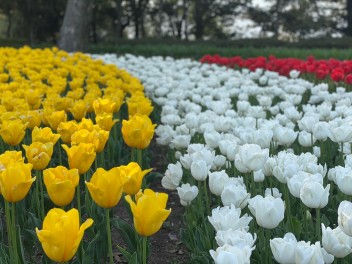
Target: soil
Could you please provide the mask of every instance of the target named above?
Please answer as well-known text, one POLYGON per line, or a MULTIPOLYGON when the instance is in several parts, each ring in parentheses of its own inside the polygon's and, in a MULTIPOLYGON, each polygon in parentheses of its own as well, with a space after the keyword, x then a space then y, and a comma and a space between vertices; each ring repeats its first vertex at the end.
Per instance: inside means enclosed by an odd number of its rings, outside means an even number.
MULTIPOLYGON (((153 264, 160 264, 171 263, 176 264, 185 263, 188 259, 190 254, 181 241, 180 236, 180 229, 183 227, 182 216, 184 212, 184 207, 180 205, 177 191, 173 191, 165 190, 161 185, 160 178, 151 184, 150 188, 155 191, 168 193, 169 196, 166 209, 171 208, 171 213, 168 218, 164 223, 161 229, 157 233, 150 237, 151 248, 151 254, 148 260, 148 263, 153 264)), ((151 166, 154 172, 158 172, 164 174, 167 163, 166 156, 167 148, 159 147, 153 139, 149 148, 151 159, 151 166)), ((122 203, 119 203, 116 209, 116 214, 127 221, 132 225, 133 224, 125 208, 122 203)), ((113 231, 112 238, 114 242, 123 245, 122 239, 118 233, 113 231)), ((122 255, 114 251, 115 263, 127 263, 122 260, 122 255)))

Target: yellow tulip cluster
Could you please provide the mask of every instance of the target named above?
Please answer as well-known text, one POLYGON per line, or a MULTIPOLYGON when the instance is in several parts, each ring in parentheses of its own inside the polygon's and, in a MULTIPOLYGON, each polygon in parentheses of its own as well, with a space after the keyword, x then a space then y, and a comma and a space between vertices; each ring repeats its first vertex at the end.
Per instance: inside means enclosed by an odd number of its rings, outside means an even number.
MULTIPOLYGON (((2 151, 12 149, 0 155, 0 193, 7 202, 14 203, 21 201, 29 193, 32 183, 36 181, 36 199, 41 201, 37 211, 44 210, 44 194, 37 190, 43 191, 42 184, 44 183, 49 198, 55 205, 61 207, 70 206, 79 187, 80 175, 88 172, 99 153, 103 152, 117 122, 119 122, 121 107, 126 101, 129 119, 122 121, 121 133, 124 141, 129 147, 141 150, 148 147, 153 137, 155 125, 149 117, 153 109, 151 101, 143 95, 143 86, 138 79, 112 65, 106 65, 81 53, 69 54, 56 48, 36 49, 25 47, 20 49, 0 48, 0 131, 2 151), (68 166, 61 163, 61 147, 66 153, 68 166), (52 156, 56 158, 59 152, 59 164, 53 168, 52 156), (31 169, 36 170, 37 177, 32 177, 31 169), (11 150, 20 150, 22 145, 23 152, 11 150), (27 159, 25 164, 23 153, 27 159)), ((143 178, 151 169, 143 170, 137 162, 109 169, 98 168, 86 183, 87 189, 97 205, 104 208, 112 208, 118 203, 124 192, 133 212, 136 231, 143 236, 149 236, 158 231, 170 212, 166 207, 167 195, 155 193, 150 189, 141 190, 143 178)), ((94 223, 90 218, 80 226, 80 214, 75 208, 67 211, 55 208, 49 211, 44 219, 42 230, 36 229, 37 235, 47 256, 54 261, 61 262, 69 261, 75 255, 85 230, 94 223)))

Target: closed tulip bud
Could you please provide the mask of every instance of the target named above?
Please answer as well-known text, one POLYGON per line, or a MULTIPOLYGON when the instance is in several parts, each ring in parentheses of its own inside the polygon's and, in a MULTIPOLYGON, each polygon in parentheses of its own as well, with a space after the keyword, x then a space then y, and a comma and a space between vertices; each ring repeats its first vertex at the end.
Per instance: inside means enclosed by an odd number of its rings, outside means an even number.
POLYGON ((70 169, 74 169, 74 168, 78 169, 79 173, 79 174, 83 174, 87 172, 91 166, 95 159, 96 155, 95 148, 93 144, 89 143, 80 143, 77 145, 73 146, 70 148, 66 145, 63 144, 62 146, 66 152, 68 157, 68 161, 70 169))
POLYGON ((49 142, 53 143, 54 146, 60 138, 60 135, 58 134, 54 134, 51 129, 50 127, 38 128, 40 127, 34 127, 34 128, 32 131, 32 142, 38 142, 45 143, 49 142))
POLYGON ((80 226, 80 222, 78 210, 74 208, 67 212, 61 209, 55 208, 50 210, 44 219, 42 230, 36 229, 36 233, 46 255, 52 260, 58 262, 66 262, 72 259, 76 253, 83 236, 86 229, 90 227, 93 223, 93 219, 88 219, 80 226))
POLYGON ((32 177, 31 172, 32 168, 32 164, 27 164, 20 162, 11 163, 5 168, 0 175, 0 184, 1 192, 5 200, 9 202, 18 202, 25 198, 33 182, 35 181, 36 177, 32 177))
POLYGON ((153 137, 154 133, 155 124, 153 124, 148 116, 136 114, 128 120, 122 120, 122 127, 121 131, 123 136, 124 141, 129 147, 133 147, 139 149, 144 149, 149 146, 150 142, 153 137))
POLYGON ((75 102, 74 106, 68 109, 71 113, 76 121, 79 121, 86 116, 88 107, 85 101, 81 100, 79 100, 75 102))
POLYGON ((41 170, 45 169, 48 165, 51 159, 53 152, 53 143, 51 142, 44 143, 38 142, 33 142, 31 145, 27 146, 28 145, 23 145, 24 150, 25 148, 26 155, 28 162, 32 164, 33 165, 33 169, 37 170, 41 170))
POLYGON ((76 121, 74 120, 70 120, 72 121, 62 122, 58 125, 57 132, 61 137, 62 142, 66 144, 71 144, 71 138, 74 133, 78 130, 78 125, 76 121))
POLYGON ((106 208, 110 208, 116 206, 122 196, 124 184, 125 184, 126 180, 123 169, 116 167, 107 171, 102 168, 98 168, 91 178, 90 182, 86 182, 87 187, 92 198, 95 202, 97 204, 101 207, 106 208))
POLYGON ((134 221, 134 226, 138 234, 145 236, 150 236, 157 232, 161 227, 163 223, 167 218, 171 212, 171 209, 165 210, 168 197, 167 193, 159 193, 155 192, 150 189, 145 189, 143 193, 142 192, 138 195, 136 195, 136 202, 132 201, 132 199, 130 195, 125 196, 126 201, 130 204, 133 215, 134 221))
POLYGON ((224 189, 225 184, 228 182, 229 178, 229 177, 225 171, 226 170, 221 170, 223 171, 210 172, 208 173, 209 177, 209 188, 212 194, 213 193, 215 195, 220 196, 224 189))
POLYGON ((113 115, 109 113, 102 113, 98 115, 97 115, 95 119, 96 120, 96 124, 99 125, 100 128, 106 131, 111 131, 112 128, 114 124, 118 122, 118 119, 113 119, 113 115))
POLYGON ((67 118, 67 115, 64 110, 60 111, 55 111, 50 114, 46 116, 48 122, 51 128, 56 131, 58 127, 58 125, 62 122, 66 122, 67 118))
POLYGON ((126 194, 130 195, 134 195, 138 193, 141 188, 143 179, 145 175, 151 171, 152 171, 152 169, 144 170, 142 172, 141 168, 138 163, 134 162, 130 162, 127 166, 120 166, 120 168, 124 173, 126 177, 126 181, 123 190, 126 194))
POLYGON ((25 135, 25 131, 27 127, 28 123, 24 124, 23 123, 20 119, 16 119, 14 120, 4 120, 1 125, 0 134, 5 143, 12 146, 15 146, 21 143, 25 135))
POLYGON ((198 190, 197 186, 191 186, 191 185, 187 183, 188 184, 182 184, 181 187, 178 187, 177 190, 180 200, 180 201, 183 206, 187 206, 196 198, 198 194, 198 190))
POLYGON ((72 169, 70 170, 63 166, 59 166, 55 168, 50 168, 43 171, 43 179, 49 196, 53 203, 58 206, 65 206, 72 202, 75 192, 75 188, 79 183, 79 176, 78 169, 72 169))
POLYGON ((278 226, 280 222, 284 219, 284 213, 285 209, 284 202, 281 198, 276 198, 269 196, 264 197, 257 195, 249 200, 248 205, 250 212, 254 215, 259 226, 270 229, 272 229, 278 226))
POLYGON ((192 162, 191 167, 191 174, 195 180, 196 179, 198 181, 205 181, 206 179, 210 168, 207 165, 206 161, 202 160, 196 160, 192 162))

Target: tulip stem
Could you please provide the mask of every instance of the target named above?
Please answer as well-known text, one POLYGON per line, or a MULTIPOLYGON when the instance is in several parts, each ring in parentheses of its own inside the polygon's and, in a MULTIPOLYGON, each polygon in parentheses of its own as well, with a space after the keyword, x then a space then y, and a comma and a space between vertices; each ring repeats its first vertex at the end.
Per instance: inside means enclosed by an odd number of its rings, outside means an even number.
MULTIPOLYGON (((39 178, 37 178, 35 182, 36 182, 35 195, 36 196, 35 199, 36 197, 37 215, 40 219, 41 217, 41 208, 40 210, 41 205, 39 195, 39 178)), ((41 220, 43 220, 42 218, 41 220)))
POLYGON ((10 262, 13 263, 14 263, 14 257, 12 235, 12 230, 11 226, 12 224, 10 210, 9 206, 9 202, 5 201, 5 210, 6 224, 7 228, 8 242, 9 252, 10 258, 10 262))
POLYGON ((39 182, 40 196, 40 219, 43 220, 45 215, 44 199, 43 182, 41 171, 37 170, 36 171, 37 181, 39 182))
POLYGON ((321 241, 321 221, 320 212, 320 208, 316 208, 316 230, 318 238, 318 241, 321 241))
POLYGON ((106 224, 108 240, 109 259, 109 263, 112 264, 113 264, 113 257, 112 248, 111 233, 110 218, 109 214, 110 208, 106 208, 105 210, 106 218, 106 224))
POLYGON ((144 236, 142 238, 142 244, 143 264, 147 264, 147 238, 148 237, 144 236))
POLYGON ((76 188, 77 204, 79 214, 79 218, 81 222, 81 201, 80 197, 81 199, 80 195, 81 197, 80 188, 80 184, 78 184, 76 188))
POLYGON ((210 203, 208 193, 207 186, 207 182, 206 178, 203 182, 203 188, 205 197, 206 207, 206 211, 207 215, 210 215, 210 203))
POLYGON ((139 165, 141 168, 141 170, 143 170, 143 166, 142 162, 143 164, 142 154, 142 150, 140 149, 136 149, 137 155, 137 161, 139 165))

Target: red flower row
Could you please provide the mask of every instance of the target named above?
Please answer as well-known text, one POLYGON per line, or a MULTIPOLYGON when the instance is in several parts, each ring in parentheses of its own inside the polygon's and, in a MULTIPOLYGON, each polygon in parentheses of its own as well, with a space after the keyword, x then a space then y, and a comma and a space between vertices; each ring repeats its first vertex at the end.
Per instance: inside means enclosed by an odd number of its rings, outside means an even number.
POLYGON ((277 72, 281 75, 288 76, 291 70, 296 70, 301 73, 314 74, 316 78, 320 80, 328 78, 336 82, 344 82, 348 84, 352 84, 352 60, 345 60, 343 61, 335 59, 323 60, 318 60, 311 56, 310 56, 305 60, 294 58, 277 58, 271 55, 267 58, 262 56, 244 59, 240 56, 230 57, 222 57, 218 55, 205 55, 200 60, 200 62, 205 63, 216 64, 234 68, 234 67, 247 68, 253 71, 259 68, 277 72))

